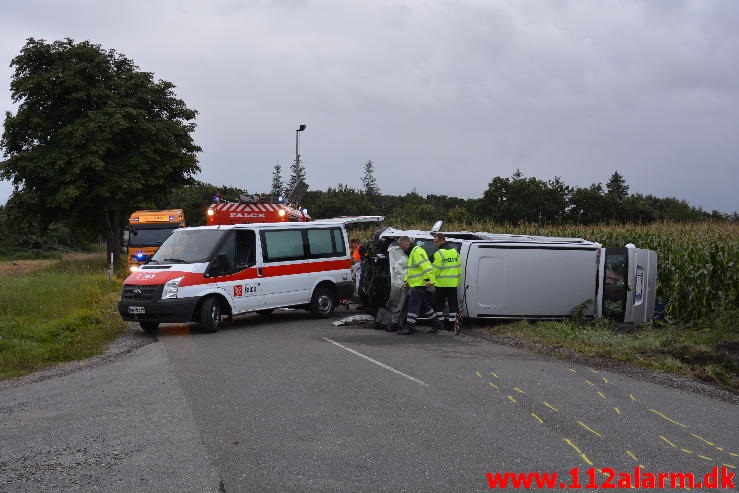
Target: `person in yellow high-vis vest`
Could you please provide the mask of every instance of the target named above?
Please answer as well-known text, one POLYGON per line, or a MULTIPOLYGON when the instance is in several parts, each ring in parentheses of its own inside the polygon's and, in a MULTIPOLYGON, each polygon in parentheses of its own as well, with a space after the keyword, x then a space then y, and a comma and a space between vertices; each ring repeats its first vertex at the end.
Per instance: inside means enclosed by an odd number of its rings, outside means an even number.
POLYGON ((431 302, 429 290, 436 282, 430 260, 422 247, 412 244, 409 237, 404 236, 398 239, 399 247, 408 255, 407 268, 404 285, 410 289, 406 322, 405 326, 398 331, 399 335, 414 334, 417 318, 421 315, 432 320, 433 327, 431 332, 437 332, 442 326, 441 320, 437 318, 431 302))
POLYGON ((459 284, 461 276, 461 267, 459 253, 455 248, 447 243, 445 236, 441 233, 436 233, 434 237, 434 243, 438 249, 433 256, 432 266, 436 281, 436 288, 432 303, 436 313, 436 317, 440 320, 444 320, 444 307, 445 301, 448 305, 448 318, 445 322, 445 327, 449 330, 453 326, 458 310, 458 299, 457 288, 459 284))

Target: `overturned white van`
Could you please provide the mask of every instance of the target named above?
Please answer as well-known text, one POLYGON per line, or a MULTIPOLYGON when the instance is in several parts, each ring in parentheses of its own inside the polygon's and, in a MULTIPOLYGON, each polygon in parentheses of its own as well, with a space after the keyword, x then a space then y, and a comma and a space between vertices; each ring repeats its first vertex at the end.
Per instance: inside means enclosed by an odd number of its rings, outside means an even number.
MULTIPOLYGON (((462 264, 462 276, 458 290, 459 305, 467 318, 520 319, 562 319, 577 315, 587 318, 604 316, 622 322, 644 323, 652 319, 655 305, 657 255, 655 251, 630 247, 604 248, 601 244, 578 238, 565 238, 538 236, 498 234, 479 232, 444 232, 447 241, 459 250, 462 264)), ((393 286, 403 282, 397 268, 389 269, 387 250, 393 241, 402 236, 409 236, 431 256, 434 252, 433 232, 386 229, 377 234, 368 250, 372 253, 363 272, 360 294, 370 303, 381 307, 390 300, 393 286)))

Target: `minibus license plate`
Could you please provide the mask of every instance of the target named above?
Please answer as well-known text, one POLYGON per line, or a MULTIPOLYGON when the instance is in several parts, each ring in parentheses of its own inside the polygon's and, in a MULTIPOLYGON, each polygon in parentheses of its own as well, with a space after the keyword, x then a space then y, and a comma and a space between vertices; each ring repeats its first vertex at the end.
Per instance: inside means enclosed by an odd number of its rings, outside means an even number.
POLYGON ((131 314, 145 314, 145 307, 141 306, 129 306, 128 309, 128 313, 131 314))

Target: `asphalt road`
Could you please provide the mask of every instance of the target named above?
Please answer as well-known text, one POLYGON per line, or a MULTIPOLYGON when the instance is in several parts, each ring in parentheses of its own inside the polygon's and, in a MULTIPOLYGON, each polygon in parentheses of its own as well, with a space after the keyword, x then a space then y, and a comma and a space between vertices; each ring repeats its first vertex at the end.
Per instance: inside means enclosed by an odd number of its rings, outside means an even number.
POLYGON ((715 466, 734 473, 739 465, 739 413, 736 405, 469 337, 448 334, 402 336, 362 327, 335 327, 330 321, 310 319, 303 311, 280 311, 268 317, 248 316, 215 334, 194 333, 188 326, 172 325, 162 327, 156 341, 118 360, 38 382, 0 390, 0 491, 489 491, 487 472, 558 472, 557 485, 570 486, 576 473, 582 486, 607 482, 610 471, 634 473, 635 466, 643 473, 694 472, 700 479, 715 466))

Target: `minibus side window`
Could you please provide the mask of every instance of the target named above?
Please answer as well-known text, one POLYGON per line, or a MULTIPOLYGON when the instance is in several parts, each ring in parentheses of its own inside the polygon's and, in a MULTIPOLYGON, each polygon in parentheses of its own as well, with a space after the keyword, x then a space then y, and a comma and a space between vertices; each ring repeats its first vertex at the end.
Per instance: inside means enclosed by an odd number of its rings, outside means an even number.
POLYGON ((234 234, 230 234, 226 238, 216 253, 209 267, 209 273, 213 276, 220 276, 232 274, 236 271, 235 255, 236 253, 236 240, 234 234))
POLYGON ((344 242, 344 237, 340 228, 312 228, 307 231, 309 258, 316 259, 338 257, 346 255, 346 250, 344 242))
POLYGON ((295 230, 263 231, 261 234, 262 238, 263 254, 265 262, 274 262, 305 259, 306 258, 302 232, 299 228, 295 230))
POLYGON ((309 252, 311 257, 330 256, 334 256, 335 249, 333 244, 333 240, 331 230, 327 229, 310 229, 308 233, 309 252))
POLYGON ((256 241, 255 232, 251 230, 236 230, 236 267, 237 271, 250 267, 256 264, 256 241))
POLYGON ((338 256, 342 256, 346 254, 346 246, 344 240, 344 236, 342 230, 339 228, 332 228, 332 233, 335 247, 335 251, 338 256))

